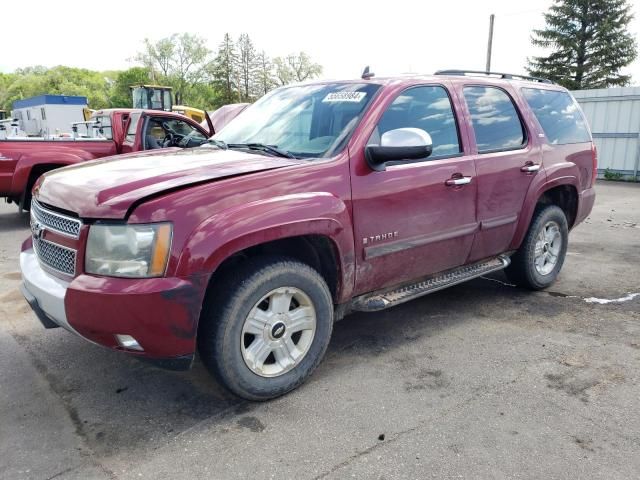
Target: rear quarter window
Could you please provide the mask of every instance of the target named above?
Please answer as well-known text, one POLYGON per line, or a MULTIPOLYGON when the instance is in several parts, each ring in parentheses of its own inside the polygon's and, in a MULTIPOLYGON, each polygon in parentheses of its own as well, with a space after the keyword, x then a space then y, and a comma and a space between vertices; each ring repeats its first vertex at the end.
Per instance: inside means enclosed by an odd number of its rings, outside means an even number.
POLYGON ((102 116, 95 116, 92 120, 96 122, 99 129, 99 135, 105 139, 112 140, 113 138, 111 119, 110 115, 104 115, 102 116))
POLYGON ((530 88, 523 88, 522 91, 527 102, 540 124, 549 143, 557 145, 588 142, 592 141, 586 121, 574 99, 567 92, 530 88))

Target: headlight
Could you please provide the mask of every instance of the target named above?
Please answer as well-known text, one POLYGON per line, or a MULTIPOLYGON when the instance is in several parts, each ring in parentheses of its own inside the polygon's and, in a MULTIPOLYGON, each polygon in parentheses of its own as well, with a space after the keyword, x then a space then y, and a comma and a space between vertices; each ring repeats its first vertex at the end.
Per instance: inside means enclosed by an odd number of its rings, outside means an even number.
POLYGON ((162 276, 165 272, 172 238, 172 225, 167 223, 140 225, 103 225, 97 224, 90 227, 85 257, 85 269, 87 273, 109 276, 122 277, 134 277, 138 278, 162 276))

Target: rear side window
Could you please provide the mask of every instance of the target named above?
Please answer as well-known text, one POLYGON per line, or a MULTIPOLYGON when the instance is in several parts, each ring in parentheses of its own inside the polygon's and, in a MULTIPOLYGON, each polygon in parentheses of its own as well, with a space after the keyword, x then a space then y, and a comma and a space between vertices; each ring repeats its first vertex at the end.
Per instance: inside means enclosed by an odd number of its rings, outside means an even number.
POLYGON ((134 113, 130 116, 130 120, 125 140, 130 143, 134 143, 135 139, 138 122, 140 118, 141 114, 139 113, 134 113))
POLYGON ((445 89, 439 86, 421 86, 411 88, 401 93, 393 102, 381 117, 370 143, 379 143, 379 136, 391 130, 401 128, 419 128, 425 131, 431 136, 433 144, 432 154, 429 158, 458 155, 461 151, 456 122, 450 99, 445 89))
POLYGON ((99 138, 105 138, 109 140, 113 139, 111 120, 111 118, 108 114, 103 116, 97 116, 92 118, 92 121, 96 122, 95 124, 98 128, 98 132, 99 138))
POLYGON ((464 88, 464 96, 470 113, 478 150, 479 153, 483 153, 521 148, 525 142, 525 133, 515 106, 507 93, 501 89, 493 87, 474 86, 464 88))
POLYGON ((543 130, 548 142, 552 144, 565 144, 590 142, 591 140, 588 128, 584 118, 579 108, 573 99, 567 92, 528 88, 523 88, 523 93, 527 102, 534 113, 543 130))

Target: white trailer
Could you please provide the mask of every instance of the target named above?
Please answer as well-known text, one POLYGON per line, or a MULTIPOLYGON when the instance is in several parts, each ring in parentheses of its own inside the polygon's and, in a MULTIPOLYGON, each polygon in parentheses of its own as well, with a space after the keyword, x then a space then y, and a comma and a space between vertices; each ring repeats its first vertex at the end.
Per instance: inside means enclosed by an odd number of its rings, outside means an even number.
POLYGON ((87 107, 87 98, 82 96, 52 95, 41 95, 35 97, 14 101, 11 117, 19 120, 20 128, 27 136, 39 136, 44 137, 61 133, 70 133, 70 127, 72 123, 85 121, 84 112, 87 107))

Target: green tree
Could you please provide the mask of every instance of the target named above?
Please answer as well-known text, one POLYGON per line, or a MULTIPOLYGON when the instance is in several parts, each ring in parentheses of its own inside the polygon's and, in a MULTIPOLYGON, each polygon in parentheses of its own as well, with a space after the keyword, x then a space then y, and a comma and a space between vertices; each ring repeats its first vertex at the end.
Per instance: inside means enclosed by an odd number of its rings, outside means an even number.
POLYGON ((257 66, 254 96, 258 98, 264 95, 277 86, 277 82, 274 76, 274 65, 263 49, 261 52, 257 54, 256 59, 257 66))
POLYGON ((213 83, 220 96, 219 100, 221 104, 235 103, 239 101, 239 73, 237 68, 238 62, 238 56, 235 43, 228 32, 219 47, 217 55, 214 61, 212 71, 213 83))
POLYGON ((43 94, 81 95, 87 97, 90 107, 96 109, 111 107, 129 107, 131 103, 130 86, 134 84, 159 83, 173 87, 176 103, 183 103, 200 108, 211 109, 225 104, 243 101, 253 101, 276 87, 317 77, 322 71, 322 67, 312 61, 308 54, 302 52, 272 59, 263 51, 258 51, 247 34, 241 35, 236 44, 229 34, 225 35, 214 59, 202 38, 187 33, 172 35, 155 42, 145 39, 144 50, 136 55, 135 60, 143 64, 123 71, 109 71, 101 72, 63 66, 48 68, 41 66, 32 66, 19 69, 10 74, 0 73, 0 108, 10 109, 15 100, 43 94))
POLYGON ((9 110, 11 109, 10 98, 10 89, 11 85, 15 82, 15 74, 8 74, 0 73, 0 109, 9 110))
POLYGON ((151 73, 147 67, 134 67, 117 73, 116 79, 111 88, 109 98, 110 106, 116 108, 130 107, 132 104, 132 96, 130 87, 137 84, 148 84, 152 82, 151 73))
POLYGON ((13 74, 9 76, 10 81, 2 81, 8 84, 0 90, 0 101, 9 109, 15 100, 46 94, 75 95, 84 96, 88 98, 89 105, 94 109, 109 107, 109 92, 111 87, 112 79, 102 73, 83 69, 60 66, 49 69, 39 66, 19 69, 13 74))
POLYGON ((150 70, 152 81, 172 86, 176 104, 186 103, 192 88, 205 80, 210 69, 211 59, 211 51, 206 46, 205 40, 201 37, 187 33, 175 34, 155 42, 145 39, 144 44, 144 50, 136 55, 135 59, 150 70))
POLYGON ((241 34, 237 42, 237 60, 238 62, 237 69, 239 77, 241 101, 246 102, 252 101, 255 90, 255 85, 257 78, 258 67, 256 51, 254 45, 247 33, 241 34))
POLYGON ((282 86, 292 83, 294 80, 293 73, 290 68, 285 58, 281 57, 275 57, 273 60, 273 65, 275 78, 278 84, 282 86))
POLYGON ((528 70, 531 75, 549 78, 569 89, 599 88, 628 85, 631 79, 629 75, 620 74, 621 70, 637 58, 637 45, 635 39, 627 29, 632 18, 631 7, 626 0, 555 0, 548 12, 544 14, 545 28, 533 30, 532 44, 552 51, 546 56, 534 57, 528 60, 528 70))
POLYGON ((285 57, 276 57, 274 61, 276 77, 281 85, 286 85, 293 82, 301 82, 318 77, 322 72, 322 66, 313 62, 308 54, 304 52, 300 52, 296 54, 292 53, 285 57))
POLYGON ((214 86, 208 82, 203 82, 194 85, 190 91, 189 98, 189 104, 208 111, 221 106, 219 95, 214 86))

